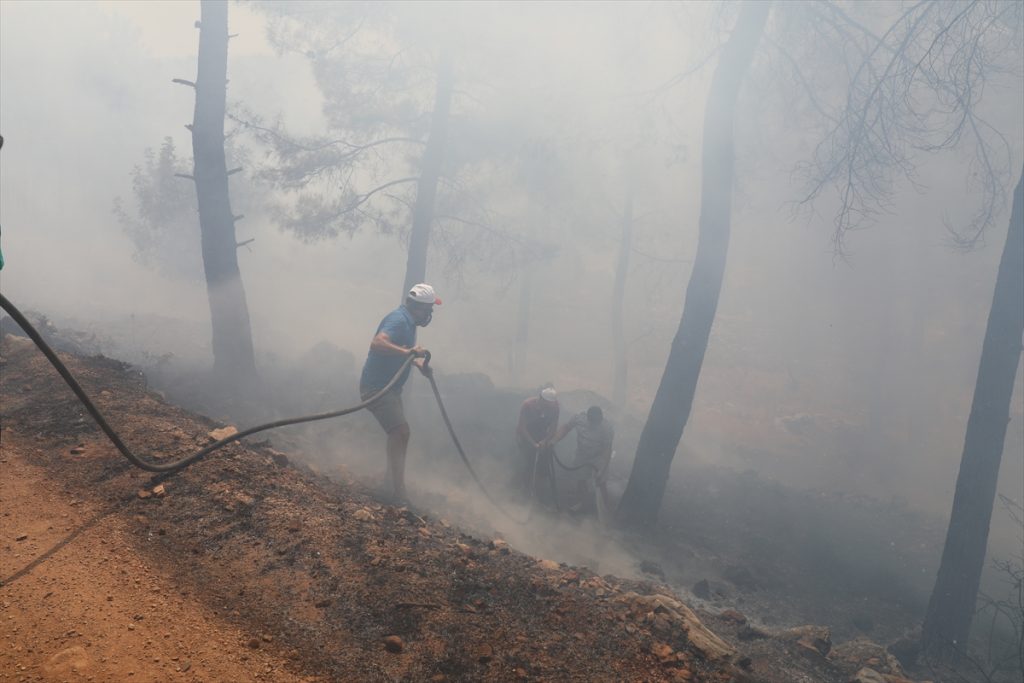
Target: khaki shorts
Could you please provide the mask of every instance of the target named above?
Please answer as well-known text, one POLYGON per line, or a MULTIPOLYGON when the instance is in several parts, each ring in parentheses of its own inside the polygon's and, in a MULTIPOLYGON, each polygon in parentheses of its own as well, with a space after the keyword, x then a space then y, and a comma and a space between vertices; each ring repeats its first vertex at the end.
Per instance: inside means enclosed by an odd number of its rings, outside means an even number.
MULTIPOLYGON (((390 432, 406 423, 401 393, 390 389, 375 403, 367 408, 373 414, 385 432, 390 432)), ((365 401, 380 390, 361 391, 361 398, 365 401)))

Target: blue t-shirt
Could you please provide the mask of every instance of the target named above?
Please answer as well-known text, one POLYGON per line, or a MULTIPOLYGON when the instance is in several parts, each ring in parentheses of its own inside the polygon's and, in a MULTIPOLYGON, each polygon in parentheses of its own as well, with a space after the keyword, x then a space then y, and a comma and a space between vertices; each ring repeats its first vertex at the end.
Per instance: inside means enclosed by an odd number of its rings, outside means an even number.
MULTIPOLYGON (((401 355, 376 353, 371 348, 364 365, 360 382, 361 393, 378 390, 386 385, 405 360, 405 356, 401 355)), ((416 326, 410 312, 402 305, 383 318, 374 335, 385 332, 393 344, 411 349, 416 343, 416 326)), ((410 374, 411 366, 406 369, 392 389, 399 393, 410 374)))

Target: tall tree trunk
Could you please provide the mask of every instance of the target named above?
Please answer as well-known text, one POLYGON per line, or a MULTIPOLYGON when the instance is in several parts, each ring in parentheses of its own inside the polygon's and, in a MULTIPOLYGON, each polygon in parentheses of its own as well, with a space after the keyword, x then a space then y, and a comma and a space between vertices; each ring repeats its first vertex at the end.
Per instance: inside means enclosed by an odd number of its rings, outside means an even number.
POLYGON ((226 98, 228 35, 227 4, 225 0, 202 0, 201 5, 201 20, 194 120, 191 127, 194 159, 194 179, 197 192, 203 262, 212 322, 212 346, 215 373, 241 381, 254 380, 256 372, 249 314, 238 264, 234 218, 230 204, 224 145, 224 123, 226 98))
POLYGON ((1015 190, 1008 232, 997 274, 993 298, 987 324, 947 535, 935 586, 931 595, 923 627, 924 645, 929 652, 941 656, 957 655, 965 651, 983 569, 1001 459, 1003 452, 1014 382, 1021 354, 1024 331, 1024 172, 1015 190))
POLYGON ((612 319, 613 357, 614 370, 612 396, 613 403, 620 407, 624 407, 626 399, 627 359, 623 317, 624 307, 624 299, 628 270, 630 252, 632 248, 633 204, 631 193, 626 200, 622 222, 620 247, 613 293, 612 319))
POLYGON ((692 273, 687 287, 682 318, 671 348, 664 373, 639 441, 631 475, 619 509, 620 520, 637 526, 653 523, 656 519, 668 480, 671 464, 690 413, 698 379, 715 315, 725 268, 730 232, 732 187, 734 178, 734 147, 733 132, 736 103, 742 83, 769 15, 770 2, 748 1, 742 5, 736 27, 723 48, 711 85, 706 107, 703 133, 701 211, 699 222, 699 240, 692 273))
POLYGON ((407 265, 402 297, 416 284, 425 281, 427 256, 434 213, 436 195, 444 159, 454 78, 452 65, 449 56, 443 52, 439 62, 435 100, 429 135, 424 153, 420 175, 417 185, 417 196, 413 214, 413 222, 410 237, 407 265))

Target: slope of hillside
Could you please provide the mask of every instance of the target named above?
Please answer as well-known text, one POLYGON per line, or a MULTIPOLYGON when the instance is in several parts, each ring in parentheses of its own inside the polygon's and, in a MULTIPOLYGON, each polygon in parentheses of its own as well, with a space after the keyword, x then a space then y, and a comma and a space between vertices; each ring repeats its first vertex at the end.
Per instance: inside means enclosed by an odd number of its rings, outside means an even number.
MULTIPOLYGON (((729 651, 709 633, 698 649, 688 638, 683 618, 692 617, 690 630, 704 632, 694 616, 675 613, 676 626, 654 635, 635 602, 654 587, 600 577, 519 554, 500 539, 475 539, 442 522, 374 502, 352 484, 335 484, 292 467, 284 456, 259 445, 233 445, 161 483, 121 459, 29 342, 7 336, 2 352, 3 478, 0 536, 3 540, 2 639, 14 644, 0 655, 3 671, 31 678, 60 678, 75 665, 99 681, 111 675, 157 680, 187 665, 185 680, 286 679, 305 676, 359 680, 730 680, 731 663, 710 660, 729 651)), ((177 457, 206 442, 214 424, 166 404, 146 391, 142 377, 114 360, 68 358, 72 370, 136 451, 156 457, 177 457)))
MULTIPOLYGON (((899 664, 877 648, 835 655, 826 629, 812 627, 769 633, 750 624, 736 611, 694 611, 665 585, 606 576, 519 553, 503 539, 472 536, 443 519, 378 503, 354 480, 328 480, 297 465, 259 439, 231 445, 181 473, 157 478, 133 468, 113 448, 45 360, 27 340, 6 335, 0 348, 0 467, 0 609, 0 680, 264 680, 455 681, 459 680, 640 681, 850 681, 866 662, 882 672, 876 680, 898 681, 899 664)), ((168 404, 148 390, 140 373, 107 358, 62 356, 135 452, 157 458, 178 458, 209 442, 217 424, 168 404)))

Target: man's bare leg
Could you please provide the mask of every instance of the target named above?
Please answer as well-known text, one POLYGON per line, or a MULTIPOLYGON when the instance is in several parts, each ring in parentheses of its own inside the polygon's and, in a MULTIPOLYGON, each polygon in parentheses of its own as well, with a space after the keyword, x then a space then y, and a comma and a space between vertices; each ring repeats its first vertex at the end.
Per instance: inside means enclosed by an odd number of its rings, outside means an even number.
POLYGON ((404 481, 404 472, 407 448, 410 436, 410 431, 406 422, 387 433, 387 449, 388 471, 392 484, 394 496, 399 500, 405 500, 407 496, 404 481))
POLYGON ((595 483, 596 494, 597 496, 596 502, 598 519, 601 524, 606 526, 608 521, 608 512, 610 509, 610 500, 605 480, 597 479, 595 483))

